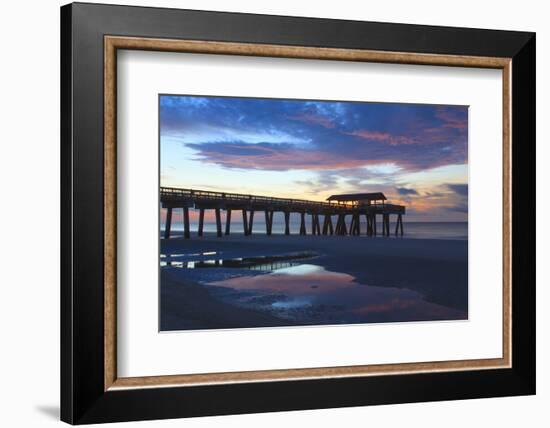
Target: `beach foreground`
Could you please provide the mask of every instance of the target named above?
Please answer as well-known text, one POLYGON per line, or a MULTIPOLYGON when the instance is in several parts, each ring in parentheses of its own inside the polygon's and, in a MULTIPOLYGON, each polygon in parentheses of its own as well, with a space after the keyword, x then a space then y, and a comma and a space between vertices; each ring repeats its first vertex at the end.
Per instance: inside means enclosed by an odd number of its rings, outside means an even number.
POLYGON ((279 235, 232 235, 221 238, 209 235, 199 238, 161 240, 161 330, 211 329, 311 325, 468 319, 468 242, 463 240, 415 239, 319 236, 279 235))

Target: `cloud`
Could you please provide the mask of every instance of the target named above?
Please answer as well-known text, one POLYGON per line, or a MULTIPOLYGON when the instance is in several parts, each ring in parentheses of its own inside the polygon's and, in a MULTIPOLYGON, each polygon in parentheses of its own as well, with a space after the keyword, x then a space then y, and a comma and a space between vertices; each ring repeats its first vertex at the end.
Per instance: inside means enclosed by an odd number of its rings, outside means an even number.
POLYGON ((378 162, 364 159, 354 159, 334 153, 330 153, 296 147, 291 144, 275 144, 267 143, 249 144, 241 142, 219 143, 188 144, 186 145, 196 151, 196 159, 228 168, 253 169, 277 171, 298 170, 335 170, 360 167, 378 162))
POLYGON ((417 190, 410 188, 396 188, 398 194, 403 195, 417 195, 419 194, 417 190))
POLYGON ((367 140, 380 142, 384 142, 391 145, 400 145, 417 144, 420 142, 415 139, 399 135, 393 135, 387 132, 373 131, 364 129, 362 130, 358 130, 348 133, 351 135, 367 140))
POLYGON ((312 170, 338 170, 354 168, 371 168, 371 173, 382 175, 424 170, 449 165, 458 165, 467 163, 467 108, 451 106, 446 107, 429 105, 312 101, 216 97, 162 96, 160 103, 161 144, 182 144, 192 151, 192 160, 226 167, 278 171, 297 169, 312 170))
POLYGON ((468 184, 447 184, 447 188, 453 192, 461 196, 468 196, 468 184))
POLYGON ((468 207, 467 203, 459 203, 454 205, 448 206, 446 206, 445 209, 452 212, 464 213, 468 213, 468 207))
POLYGON ((432 198, 435 199, 445 197, 449 194, 445 192, 431 191, 427 191, 429 192, 424 192, 422 196, 423 198, 432 199, 432 198))
POLYGON ((318 115, 314 113, 301 113, 293 116, 289 116, 289 119, 293 120, 300 121, 311 124, 315 124, 321 126, 325 128, 333 128, 337 125, 330 119, 324 116, 318 115))
POLYGON ((466 130, 468 122, 468 116, 467 109, 464 108, 460 109, 449 107, 445 107, 441 106, 436 109, 436 117, 440 119, 443 123, 443 128, 453 128, 459 130, 466 130))
POLYGON ((355 130, 348 134, 371 142, 382 142, 392 146, 411 145, 415 145, 422 146, 434 144, 441 144, 447 147, 454 145, 459 145, 465 141, 465 134, 461 128, 449 129, 445 123, 441 126, 433 126, 424 128, 419 131, 414 132, 409 135, 402 135, 365 129, 355 130))

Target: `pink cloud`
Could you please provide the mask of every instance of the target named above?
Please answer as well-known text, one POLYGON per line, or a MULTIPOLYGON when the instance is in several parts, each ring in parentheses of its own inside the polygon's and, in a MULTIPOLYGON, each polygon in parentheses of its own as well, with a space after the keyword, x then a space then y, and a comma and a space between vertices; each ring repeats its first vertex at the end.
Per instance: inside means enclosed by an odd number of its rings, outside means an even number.
POLYGON ((418 142, 416 139, 408 137, 396 135, 391 134, 386 132, 372 131, 364 129, 365 130, 359 130, 348 133, 351 135, 362 138, 368 140, 387 143, 391 145, 400 145, 417 144, 418 142))
POLYGON ((441 107, 437 109, 435 114, 437 118, 444 122, 443 127, 448 128, 460 130, 466 130, 468 123, 467 116, 462 115, 453 110, 447 108, 441 107))
POLYGON ((397 163, 397 161, 385 159, 374 159, 370 160, 349 158, 351 157, 328 152, 317 151, 294 148, 290 150, 279 150, 270 146, 255 146, 253 152, 244 152, 237 149, 250 150, 250 147, 246 146, 227 144, 226 147, 230 146, 237 151, 232 150, 221 153, 215 150, 218 147, 213 147, 211 151, 204 147, 200 153, 200 158, 203 162, 222 165, 231 168, 271 170, 292 170, 296 169, 311 170, 332 170, 356 168, 370 165, 385 164, 390 162, 397 163))
POLYGON ((334 128, 335 126, 334 122, 325 116, 320 115, 313 113, 302 113, 292 116, 287 116, 289 119, 318 125, 328 129, 334 128))

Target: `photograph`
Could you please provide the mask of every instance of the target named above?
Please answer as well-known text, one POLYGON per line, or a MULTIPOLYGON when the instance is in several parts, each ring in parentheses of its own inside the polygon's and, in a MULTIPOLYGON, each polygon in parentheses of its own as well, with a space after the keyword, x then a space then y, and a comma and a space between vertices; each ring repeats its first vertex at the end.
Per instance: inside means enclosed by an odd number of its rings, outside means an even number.
POLYGON ((537 206, 537 101, 538 49, 546 36, 541 16, 523 5, 500 9, 463 6, 449 10, 430 4, 368 5, 316 4, 315 11, 297 1, 267 5, 139 2, 123 6, 113 3, 69 3, 50 8, 38 3, 33 12, 8 22, 9 33, 23 37, 6 48, 25 53, 9 68, 8 92, 13 92, 14 131, 5 146, 21 151, 10 157, 9 183, 23 179, 25 186, 7 186, 19 196, 5 198, 19 208, 16 225, 49 224, 45 207, 54 203, 59 227, 40 230, 38 266, 29 270, 25 250, 30 242, 18 227, 6 227, 17 238, 7 252, 15 257, 13 280, 4 281, 17 296, 8 299, 7 330, 24 352, 7 356, 24 362, 38 350, 46 356, 25 368, 9 362, 8 388, 25 399, 11 407, 10 425, 39 426, 61 422, 75 425, 119 422, 181 425, 180 417, 191 423, 261 426, 329 426, 366 421, 426 427, 426 413, 435 421, 452 419, 456 426, 475 425, 484 414, 503 427, 520 426, 526 414, 540 416, 546 397, 536 387, 550 372, 537 367, 541 311, 537 311, 537 245, 549 241, 536 227, 547 198, 537 206), (42 284, 49 269, 60 285, 57 293, 42 284), (20 374, 40 380, 28 395, 20 374), (22 204, 31 192, 41 215, 22 204), (20 91, 27 86, 35 95, 33 105, 20 91), (31 341, 21 340, 21 332, 38 330, 31 341), (28 271, 34 288, 19 286, 28 271), (39 79, 27 77, 41 63, 39 79), (40 31, 18 31, 11 23, 40 31))
POLYGON ((159 331, 341 325, 400 322, 431 322, 468 320, 468 105, 442 105, 335 100, 255 98, 193 94, 159 94, 159 243, 159 331))

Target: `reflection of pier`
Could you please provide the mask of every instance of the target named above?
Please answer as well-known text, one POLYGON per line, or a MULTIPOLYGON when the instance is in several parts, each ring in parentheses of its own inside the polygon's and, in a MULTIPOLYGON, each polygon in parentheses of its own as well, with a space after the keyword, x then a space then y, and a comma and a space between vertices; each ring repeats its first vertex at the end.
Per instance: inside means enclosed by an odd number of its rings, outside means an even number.
POLYGON ((213 210, 215 214, 217 236, 222 237, 222 229, 221 210, 226 212, 225 234, 230 235, 232 211, 241 211, 245 236, 252 234, 255 212, 264 212, 267 236, 272 234, 273 218, 274 212, 283 212, 285 222, 285 234, 290 235, 290 213, 300 213, 300 235, 307 235, 305 216, 311 215, 311 235, 361 235, 361 215, 366 217, 366 236, 377 236, 377 215, 382 219, 382 235, 390 236, 390 214, 396 214, 395 233, 403 235, 403 225, 402 216, 405 212, 405 206, 386 203, 386 196, 382 193, 369 193, 338 195, 333 195, 324 202, 263 196, 174 188, 160 187, 160 200, 162 207, 167 209, 164 238, 170 238, 173 209, 183 209, 184 237, 190 238, 189 208, 199 209, 198 235, 203 236, 205 210, 213 210), (323 216, 323 224, 321 228, 320 216, 323 216), (347 216, 351 219, 348 226, 347 216), (333 216, 336 220, 334 226, 333 216))

